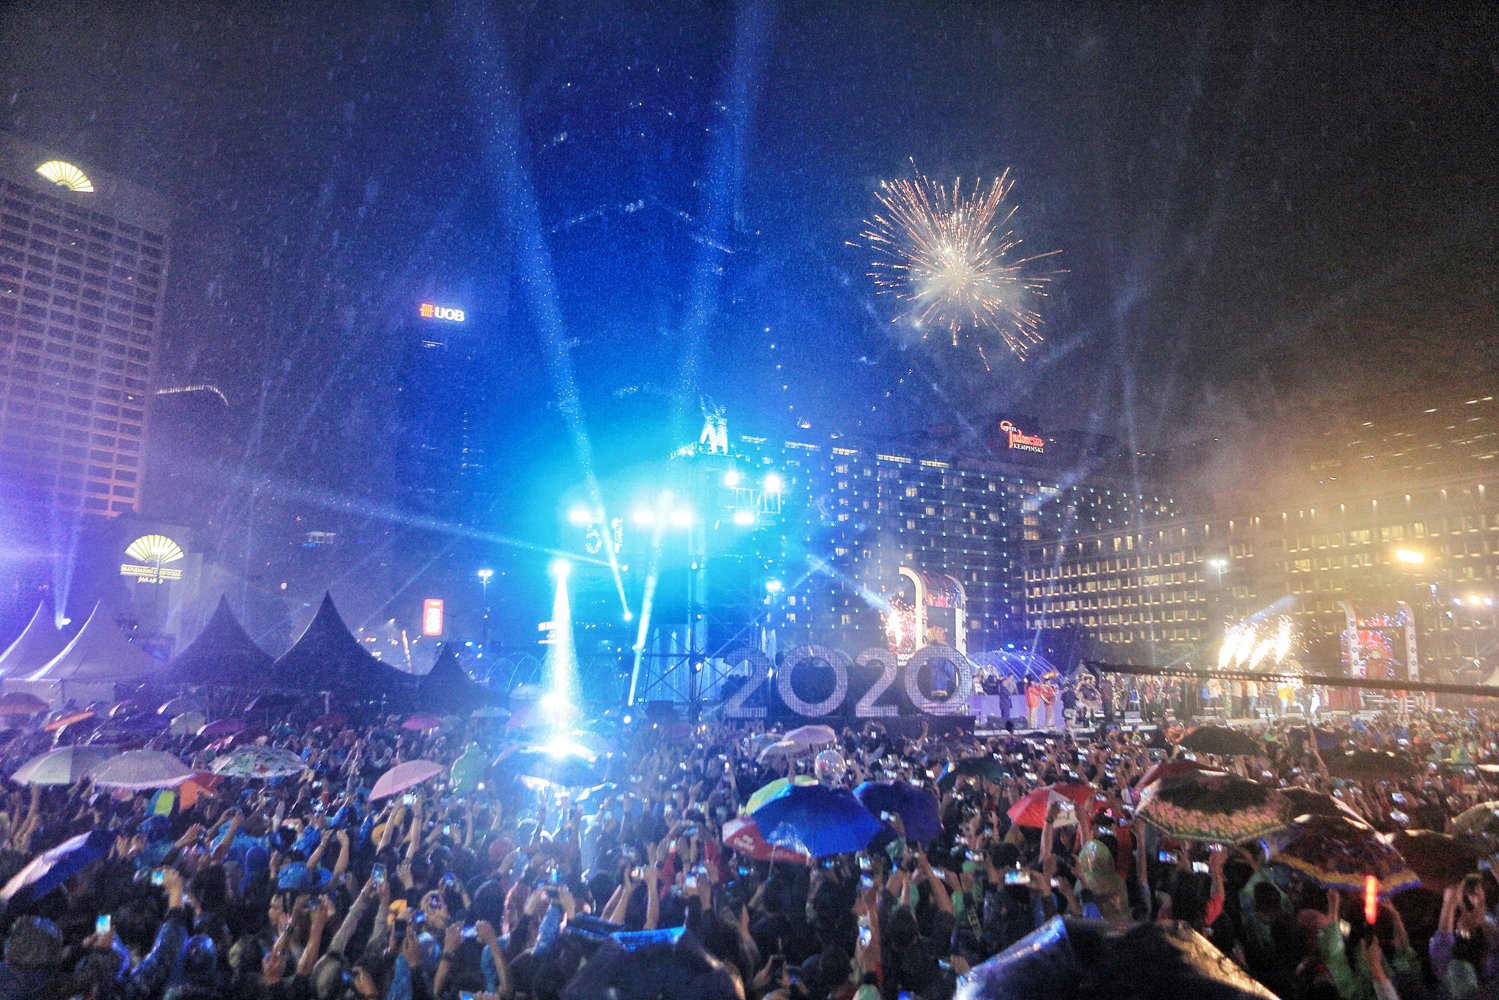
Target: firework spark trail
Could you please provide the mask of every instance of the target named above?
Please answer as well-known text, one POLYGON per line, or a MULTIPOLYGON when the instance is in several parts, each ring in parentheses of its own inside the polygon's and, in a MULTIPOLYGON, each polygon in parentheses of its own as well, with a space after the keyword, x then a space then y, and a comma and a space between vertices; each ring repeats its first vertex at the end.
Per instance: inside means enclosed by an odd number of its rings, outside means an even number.
POLYGON ((1054 274, 1032 271, 1031 264, 1060 251, 1024 256, 1017 254, 1021 242, 1011 226, 1018 208, 1006 200, 1014 187, 1007 170, 986 189, 977 181, 966 195, 960 178, 949 189, 916 171, 914 178, 882 182, 876 198, 882 209, 866 221, 862 244, 876 254, 870 274, 881 294, 891 294, 910 304, 909 313, 927 338, 933 328, 946 331, 954 348, 968 341, 977 351, 987 371, 993 368, 981 332, 994 331, 1020 360, 1041 341, 1040 314, 1026 303, 1029 297, 1043 295, 1054 274))

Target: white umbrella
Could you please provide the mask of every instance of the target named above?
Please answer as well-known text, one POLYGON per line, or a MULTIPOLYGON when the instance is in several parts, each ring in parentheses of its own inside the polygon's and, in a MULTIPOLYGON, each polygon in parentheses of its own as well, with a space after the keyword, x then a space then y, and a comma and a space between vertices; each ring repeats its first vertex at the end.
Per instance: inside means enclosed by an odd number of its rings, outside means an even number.
POLYGON ((817 724, 809 724, 788 731, 785 737, 786 740, 808 748, 825 745, 830 745, 836 742, 836 733, 830 726, 817 724))
POLYGON ((384 773, 377 780, 369 796, 369 801, 375 801, 397 794, 422 783, 443 772, 444 768, 440 765, 428 760, 418 759, 397 765, 384 773))
POLYGON ((106 760, 91 771, 89 776, 97 786, 133 790, 143 790, 176 787, 191 777, 192 773, 175 755, 159 751, 135 750, 124 752, 106 760))
POLYGON ((85 779, 89 771, 114 755, 114 751, 106 747, 70 745, 44 753, 26 762, 12 774, 12 780, 22 785, 69 785, 85 779))
POLYGON ((195 735, 208 721, 204 713, 197 710, 189 710, 173 718, 169 726, 169 733, 176 735, 195 735))

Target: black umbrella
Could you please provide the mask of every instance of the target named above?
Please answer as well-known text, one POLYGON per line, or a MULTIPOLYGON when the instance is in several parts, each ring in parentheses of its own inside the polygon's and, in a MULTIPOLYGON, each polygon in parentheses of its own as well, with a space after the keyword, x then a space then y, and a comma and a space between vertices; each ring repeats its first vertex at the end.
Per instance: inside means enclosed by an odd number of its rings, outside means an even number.
POLYGON ((1367 825, 1367 821, 1351 807, 1341 800, 1330 795, 1300 786, 1293 786, 1281 789, 1281 794, 1288 804, 1286 816, 1290 819, 1306 815, 1339 816, 1367 825))
POLYGON ((1263 746, 1247 733, 1221 726, 1208 725, 1197 728, 1180 740, 1179 745, 1183 748, 1194 752, 1221 755, 1261 755, 1264 751, 1263 746))
POLYGON ((1143 923, 1122 930, 1103 923, 1057 917, 972 970, 967 987, 959 994, 966 1000, 1075 1000, 1105 996, 1113 1000, 1162 1000, 1191 997, 1195 1000, 1274 1000, 1274 994, 1252 979, 1206 939, 1184 924, 1143 923))
POLYGON ((516 775, 541 779, 559 785, 572 787, 600 785, 605 779, 602 763, 580 746, 570 745, 563 747, 533 746, 519 749, 496 760, 496 767, 516 775))
POLYGON ((1327 755, 1324 759, 1329 775, 1333 777, 1363 782, 1384 780, 1395 781, 1406 779, 1418 773, 1423 765, 1407 757, 1387 751, 1363 750, 1355 750, 1342 753, 1327 755))
POLYGON ((1478 849, 1466 841, 1454 836, 1429 830, 1399 831, 1387 836, 1392 846, 1398 850, 1407 863, 1417 874, 1425 887, 1438 890, 1462 881, 1467 875, 1476 873, 1480 854, 1478 849))
POLYGON ((973 777, 996 782, 1004 780, 1010 777, 1009 767, 991 756, 965 758, 948 764, 938 777, 938 786, 944 789, 951 789, 960 777, 973 777))

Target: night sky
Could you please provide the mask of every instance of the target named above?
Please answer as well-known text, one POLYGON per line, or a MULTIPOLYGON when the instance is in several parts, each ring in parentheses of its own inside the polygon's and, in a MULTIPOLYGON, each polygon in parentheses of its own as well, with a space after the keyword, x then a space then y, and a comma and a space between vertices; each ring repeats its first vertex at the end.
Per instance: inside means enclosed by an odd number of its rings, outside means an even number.
POLYGON ((503 360, 492 381, 512 459, 530 453, 565 480, 572 457, 559 400, 557 359, 571 364, 589 434, 603 457, 695 427, 695 386, 727 404, 737 432, 894 435, 939 422, 977 421, 1002 409, 1160 449, 1207 436, 1243 437, 1269 409, 1302 404, 1386 408, 1499 382, 1496 312, 1499 100, 1495 13, 1489 5, 1414 7, 1401 14, 1237 5, 774 3, 652 4, 648 14, 615 3, 375 4, 178 4, 13 2, 0 11, 0 127, 166 194, 180 207, 158 383, 215 382, 234 404, 215 440, 227 456, 209 475, 316 486, 379 502, 392 492, 391 400, 417 301, 456 301, 481 318, 503 360), (909 157, 936 180, 1013 173, 1026 245, 1063 251, 1053 295, 1041 305, 1048 341, 1023 365, 1004 358, 987 374, 971 355, 912 341, 890 324, 892 301, 875 295, 856 239, 879 179, 909 172, 909 157), (540 315, 518 196, 532 190, 561 324, 540 315), (694 335, 699 379, 681 376, 694 335))

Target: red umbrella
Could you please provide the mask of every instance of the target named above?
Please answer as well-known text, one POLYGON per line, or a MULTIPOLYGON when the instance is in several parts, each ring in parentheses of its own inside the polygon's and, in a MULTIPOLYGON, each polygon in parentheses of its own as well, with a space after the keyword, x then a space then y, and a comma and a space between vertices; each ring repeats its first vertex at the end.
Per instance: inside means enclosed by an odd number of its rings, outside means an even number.
POLYGON ((1070 801, 1080 813, 1094 802, 1095 791, 1091 786, 1079 784, 1058 784, 1034 789, 1009 808, 1007 815, 1016 826, 1043 828, 1050 802, 1055 801, 1070 801))
POLYGON ((48 703, 35 695, 23 692, 12 691, 0 697, 0 715, 27 716, 47 711, 49 707, 48 703))
POLYGON ((1141 790, 1153 783, 1162 779, 1196 771, 1215 770, 1194 760, 1180 759, 1158 762, 1151 767, 1135 787, 1141 790))
POLYGON ((55 732, 71 724, 94 718, 96 713, 86 710, 67 713, 48 723, 43 727, 45 731, 55 732))
POLYGON ((775 846, 766 841, 752 816, 744 815, 729 820, 722 828, 724 844, 739 853, 755 860, 784 862, 805 863, 809 860, 807 855, 785 848, 775 846))

